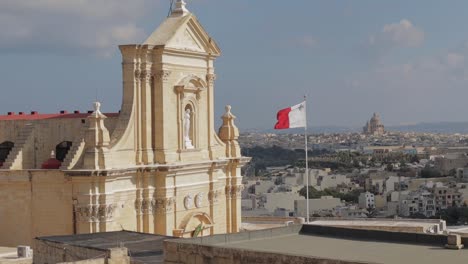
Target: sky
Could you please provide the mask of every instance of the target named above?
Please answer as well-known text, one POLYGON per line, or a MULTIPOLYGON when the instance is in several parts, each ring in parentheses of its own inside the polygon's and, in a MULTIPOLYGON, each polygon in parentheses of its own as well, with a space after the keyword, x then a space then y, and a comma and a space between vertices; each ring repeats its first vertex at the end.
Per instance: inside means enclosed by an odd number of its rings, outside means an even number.
MULTIPOLYGON (((277 110, 302 102, 305 93, 307 97, 308 122, 310 126, 336 126, 359 127, 364 125, 374 112, 379 112, 385 125, 394 125, 444 121, 468 121, 467 99, 468 95, 468 26, 468 1, 460 0, 443 1, 429 0, 402 1, 274 0, 187 0, 187 8, 196 15, 210 35, 216 40, 222 51, 222 56, 216 60, 215 117, 221 117, 226 104, 232 105, 232 111, 237 117, 236 124, 242 129, 264 129, 274 127, 277 110)), ((0 113, 38 110, 42 113, 91 109, 92 102, 99 99, 105 112, 114 112, 120 109, 122 92, 121 59, 118 44, 140 44, 167 16, 170 0, 0 0, 0 113)))

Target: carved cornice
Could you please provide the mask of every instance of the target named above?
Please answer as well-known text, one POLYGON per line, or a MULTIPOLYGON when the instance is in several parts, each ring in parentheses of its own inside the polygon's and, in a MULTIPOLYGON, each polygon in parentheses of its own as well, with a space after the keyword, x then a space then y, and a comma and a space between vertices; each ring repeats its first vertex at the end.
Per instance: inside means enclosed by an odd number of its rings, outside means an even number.
POLYGON ((83 222, 92 222, 109 221, 113 219, 114 213, 116 208, 117 208, 116 204, 102 204, 100 205, 87 205, 79 206, 75 207, 75 211, 76 215, 78 221, 83 222))

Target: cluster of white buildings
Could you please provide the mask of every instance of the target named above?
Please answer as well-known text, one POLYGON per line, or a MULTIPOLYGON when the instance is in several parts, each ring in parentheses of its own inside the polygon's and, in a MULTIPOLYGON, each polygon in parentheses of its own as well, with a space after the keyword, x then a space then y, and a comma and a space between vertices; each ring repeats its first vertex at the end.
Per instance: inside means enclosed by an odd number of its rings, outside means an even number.
MULTIPOLYGON (((316 192, 313 199, 309 199, 309 211, 311 217, 319 216, 353 218, 375 216, 380 217, 401 216, 408 217, 414 215, 421 217, 432 217, 438 212, 453 206, 463 206, 468 200, 468 190, 463 180, 468 178, 468 169, 459 169, 456 177, 448 177, 427 179, 421 178, 413 178, 400 176, 395 172, 391 172, 380 169, 356 171, 348 174, 336 174, 327 169, 310 169, 308 183, 317 191, 332 190, 343 195, 352 192, 360 192, 357 202, 347 202, 337 197, 330 196, 327 192, 317 199, 316 192)), ((268 169, 273 176, 269 179, 261 179, 244 182, 246 187, 242 195, 242 208, 244 216, 290 216, 305 217, 307 210, 307 200, 298 193, 306 185, 307 179, 303 169, 283 167, 268 169)))
MULTIPOLYGON (((261 215, 290 216, 298 216, 305 217, 307 209, 306 199, 298 193, 307 183, 307 179, 303 169, 269 168, 269 170, 278 172, 276 178, 269 180, 256 180, 244 182, 246 187, 242 195, 242 207, 244 216, 261 215)), ((350 178, 345 175, 336 174, 332 174, 329 169, 318 170, 310 168, 308 182, 310 186, 319 191, 331 188, 339 188, 341 185, 346 192, 356 186, 347 187, 353 185, 350 178)), ((312 215, 336 215, 335 208, 340 208, 343 213, 345 210, 345 203, 338 198, 330 196, 324 196, 314 199, 309 199, 309 210, 312 215)))

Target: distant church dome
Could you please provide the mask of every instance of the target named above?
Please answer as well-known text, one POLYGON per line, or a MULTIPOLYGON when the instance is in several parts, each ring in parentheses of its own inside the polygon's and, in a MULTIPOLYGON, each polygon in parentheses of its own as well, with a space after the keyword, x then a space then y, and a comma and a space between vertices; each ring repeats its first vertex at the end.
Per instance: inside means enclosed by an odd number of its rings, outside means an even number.
POLYGON ((377 135, 381 135, 385 133, 384 126, 381 121, 380 115, 379 114, 374 112, 373 116, 371 117, 370 121, 367 121, 365 126, 363 128, 363 132, 364 134, 377 135))

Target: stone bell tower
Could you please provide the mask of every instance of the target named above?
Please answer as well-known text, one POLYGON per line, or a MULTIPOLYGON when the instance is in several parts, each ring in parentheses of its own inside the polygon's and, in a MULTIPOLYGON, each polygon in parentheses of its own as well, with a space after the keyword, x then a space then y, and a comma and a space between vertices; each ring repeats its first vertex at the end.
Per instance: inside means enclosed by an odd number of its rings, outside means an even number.
POLYGON ((221 52, 215 41, 211 38, 194 15, 188 11, 183 0, 178 0, 170 16, 140 45, 120 45, 123 58, 123 98, 122 109, 119 120, 110 142, 113 151, 114 165, 116 160, 134 159, 135 165, 143 169, 136 175, 137 195, 135 203, 137 210, 137 231, 180 236, 188 236, 197 227, 203 227, 202 235, 229 232, 238 232, 240 225, 240 193, 242 189, 240 169, 249 159, 241 156, 237 141, 238 130, 233 123, 234 117, 229 108, 223 118, 224 123, 219 135, 215 132, 214 121, 214 84, 216 77, 214 69, 214 62, 221 52))
POLYGON ((138 134, 136 145, 137 151, 136 164, 149 164, 154 163, 165 164, 180 161, 190 161, 214 159, 224 153, 221 142, 214 131, 214 83, 215 77, 213 64, 215 59, 220 55, 220 50, 214 41, 206 32, 193 14, 186 9, 184 1, 177 1, 176 6, 169 18, 140 45, 125 45, 120 47, 123 56, 124 90, 124 96, 123 109, 131 106, 130 101, 134 101, 136 126, 134 131, 138 134))

